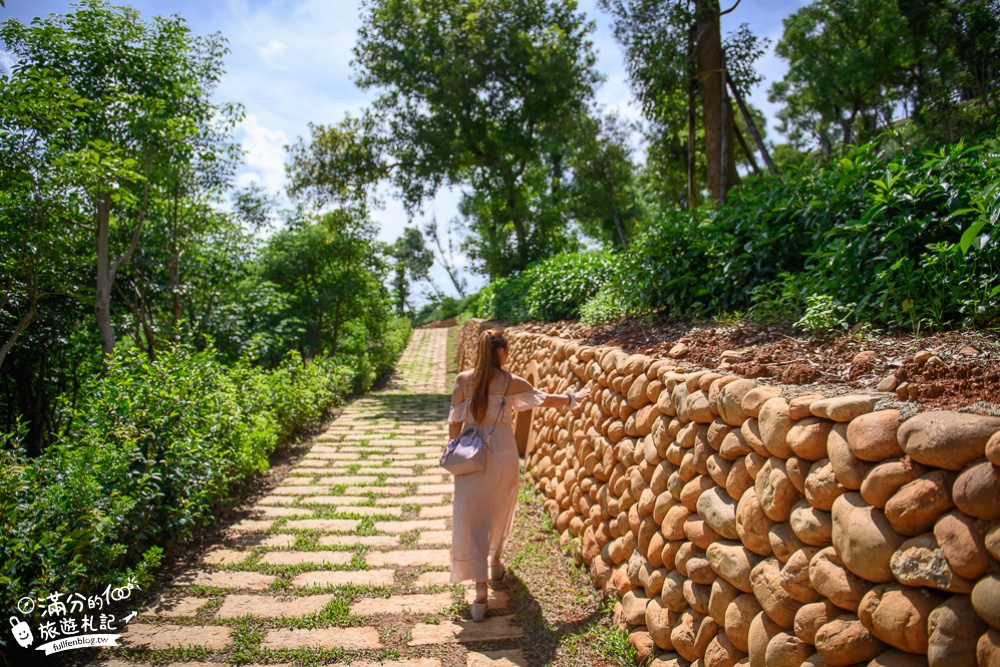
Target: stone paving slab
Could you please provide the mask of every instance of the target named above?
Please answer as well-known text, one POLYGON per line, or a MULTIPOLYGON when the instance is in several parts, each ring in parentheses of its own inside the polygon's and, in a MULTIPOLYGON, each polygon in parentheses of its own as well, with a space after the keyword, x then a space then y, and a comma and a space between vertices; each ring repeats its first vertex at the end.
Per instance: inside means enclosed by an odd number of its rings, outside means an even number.
POLYGON ((286 628, 266 631, 261 647, 271 649, 295 649, 304 647, 353 650, 378 649, 382 647, 377 629, 368 627, 358 628, 335 628, 309 629, 286 628))
POLYGON ((451 518, 453 514, 453 509, 451 505, 435 506, 427 506, 421 508, 418 514, 418 519, 428 519, 451 518))
POLYGON ((350 564, 354 556, 350 552, 336 551, 272 551, 262 556, 259 562, 263 564, 278 565, 321 564, 344 565, 350 564))
POLYGON ((269 588, 271 583, 276 580, 276 576, 252 572, 204 571, 195 571, 180 575, 172 584, 178 586, 199 585, 231 589, 265 590, 269 588))
MULTIPOLYGON (((373 476, 358 476, 346 476, 324 477, 320 478, 319 483, 331 485, 369 485, 377 483, 377 477, 373 476)), ((353 492, 347 491, 348 495, 353 492)), ((330 471, 322 471, 326 473, 330 471)))
POLYGON ((317 530, 328 532, 350 532, 356 530, 361 520, 351 519, 301 519, 288 521, 282 528, 287 529, 317 530))
POLYGON ((308 516, 313 512, 306 508, 278 507, 267 506, 265 507, 258 507, 254 508, 255 513, 267 518, 276 518, 288 516, 308 516))
POLYGON ((274 522, 273 520, 259 520, 245 519, 236 524, 232 525, 230 529, 237 532, 267 532, 272 526, 274 522))
POLYGON ((442 531, 422 531, 418 539, 418 544, 422 546, 451 545, 452 541, 452 531, 448 530, 442 531))
POLYGON ((300 616, 317 613, 334 599, 334 595, 328 594, 301 596, 281 596, 277 597, 262 595, 227 595, 222 605, 216 613, 216 618, 232 618, 248 615, 260 617, 273 618, 287 616, 300 616))
POLYGON ((210 598, 198 597, 183 597, 168 599, 161 598, 140 612, 140 614, 164 617, 180 617, 195 616, 198 610, 210 601, 210 598))
POLYGON ((507 650, 487 652, 479 652, 471 651, 466 654, 466 667, 527 667, 528 663, 520 649, 507 650))
POLYGON ((384 552, 372 552, 365 555, 365 562, 372 567, 389 566, 393 565, 406 567, 411 566, 446 567, 451 565, 450 549, 440 549, 438 550, 408 550, 384 552))
POLYGON ((435 520, 386 521, 375 522, 375 530, 383 533, 398 534, 419 530, 445 530, 447 527, 443 520, 439 519, 435 520))
POLYGON ((306 496, 302 498, 301 505, 305 506, 314 505, 332 506, 337 504, 337 496, 320 495, 318 496, 306 496))
POLYGON ((450 572, 425 572, 419 575, 413 584, 419 588, 426 588, 434 586, 450 586, 450 572))
POLYGON ((389 661, 384 662, 358 661, 353 661, 350 667, 441 667, 442 664, 440 660, 435 658, 412 658, 412 659, 389 661))
POLYGON ((349 546, 358 545, 381 548, 394 547, 400 545, 400 537, 393 535, 357 536, 353 535, 326 535, 319 538, 318 543, 323 546, 349 546))
POLYGON ((360 459, 360 453, 356 452, 340 452, 333 450, 327 450, 319 451, 314 447, 312 451, 304 456, 302 460, 323 460, 334 461, 355 462, 360 459))
POLYGON ((195 646, 215 650, 221 649, 231 643, 230 628, 222 626, 182 626, 170 624, 155 624, 133 623, 128 625, 120 639, 120 646, 129 648, 143 646, 152 649, 195 646))
POLYGON ((345 494, 365 494, 372 493, 380 496, 403 495, 408 494, 408 488, 405 486, 355 486, 346 488, 345 494))
POLYGON ((384 506, 362 506, 358 507, 352 506, 345 506, 347 507, 338 508, 337 512, 341 514, 345 514, 363 516, 379 516, 402 517, 403 513, 401 507, 384 506))
POLYGON ((312 485, 299 485, 295 486, 284 486, 274 489, 273 495, 300 495, 323 494, 329 494, 330 490, 328 486, 312 485))
POLYGON ((376 505, 439 505, 444 503, 444 496, 439 495, 435 496, 413 496, 380 498, 376 499, 376 505))
POLYGON ((349 612, 353 615, 365 616, 378 615, 407 614, 436 614, 444 611, 451 605, 451 593, 440 593, 438 594, 416 594, 393 596, 389 598, 364 598, 352 604, 349 612))
POLYGON ((514 615, 489 617, 479 624, 469 620, 454 621, 445 619, 438 624, 418 623, 411 630, 411 639, 407 645, 412 647, 437 644, 500 641, 523 638, 523 629, 515 622, 514 615))
POLYGON ((222 548, 224 549, 214 549, 206 553, 203 557, 201 563, 209 565, 228 565, 242 563, 249 556, 249 552, 243 551, 238 551, 222 548))
POLYGON ((311 459, 304 459, 297 462, 296 466, 301 468, 302 467, 319 468, 324 469, 328 468, 330 462, 325 460, 311 459))
POLYGON ((312 503, 330 505, 363 505, 371 502, 371 498, 361 495, 322 495, 318 496, 314 496, 303 499, 303 503, 312 503))
POLYGON ((299 498, 299 496, 285 495, 269 495, 262 498, 258 501, 258 505, 263 506, 285 506, 294 504, 299 498))
POLYGON ((240 547, 245 550, 254 547, 285 548, 294 546, 296 539, 296 535, 288 534, 270 535, 254 534, 244 536, 233 541, 230 545, 240 547))
POLYGON ((417 488, 417 494, 452 494, 454 491, 454 483, 441 483, 439 484, 435 484, 419 485, 417 488))
POLYGON ((365 586, 394 586, 394 571, 386 569, 376 569, 374 570, 335 571, 315 571, 301 573, 293 578, 292 585, 296 587, 321 586, 342 586, 346 585, 365 586))

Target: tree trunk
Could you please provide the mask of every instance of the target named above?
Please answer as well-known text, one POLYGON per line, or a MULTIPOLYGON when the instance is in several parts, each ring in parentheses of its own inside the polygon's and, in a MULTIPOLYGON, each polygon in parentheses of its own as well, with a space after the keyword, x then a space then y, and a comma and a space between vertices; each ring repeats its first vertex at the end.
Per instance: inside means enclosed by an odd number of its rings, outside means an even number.
POLYGON ((704 129, 708 188, 714 200, 724 204, 728 189, 739 182, 739 178, 735 167, 733 118, 731 113, 726 113, 729 98, 725 93, 725 76, 720 24, 720 10, 718 0, 696 0, 696 26, 699 36, 696 45, 699 81, 702 99, 702 117, 704 129))
POLYGON ((761 171, 751 150, 738 126, 736 128, 736 136, 744 153, 754 172, 758 175, 761 171))
POLYGON ((688 98, 688 129, 687 162, 687 189, 689 209, 695 209, 698 205, 696 169, 697 154, 696 150, 697 119, 696 100, 698 81, 694 64, 695 48, 695 41, 697 29, 697 25, 692 25, 689 31, 688 42, 688 61, 689 75, 688 98))
POLYGON ((97 268, 95 303, 95 313, 102 349, 105 355, 112 355, 116 342, 115 335, 110 319, 110 302, 113 279, 109 254, 110 216, 111 201, 109 195, 105 194, 99 198, 95 219, 96 224, 97 268))
POLYGON ((179 339, 177 329, 183 314, 183 310, 180 295, 181 288, 180 281, 180 252, 177 241, 178 231, 178 201, 179 197, 175 192, 173 200, 172 223, 172 237, 169 244, 169 254, 168 269, 172 298, 172 339, 176 341, 179 339))
POLYGON ((34 300, 32 300, 29 311, 25 316, 20 319, 12 334, 0 349, 0 367, 2 367, 4 360, 9 352, 13 347, 21 333, 31 325, 35 320, 37 316, 37 312, 34 300))
POLYGON ((771 171, 778 171, 773 162, 754 119, 752 117, 740 91, 736 87, 731 76, 727 76, 729 88, 733 95, 750 132, 767 168, 771 171))

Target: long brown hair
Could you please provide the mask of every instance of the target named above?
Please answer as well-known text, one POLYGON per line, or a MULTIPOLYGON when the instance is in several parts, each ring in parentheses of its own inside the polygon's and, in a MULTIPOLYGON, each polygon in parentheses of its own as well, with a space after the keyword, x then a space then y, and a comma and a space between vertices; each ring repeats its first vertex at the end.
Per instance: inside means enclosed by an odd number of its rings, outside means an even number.
POLYGON ((473 376, 473 395, 470 402, 470 410, 477 421, 481 421, 485 416, 488 406, 488 395, 489 387, 494 375, 501 373, 502 369, 499 357, 499 351, 507 348, 507 342, 501 330, 494 328, 481 332, 478 343, 478 354, 473 376))

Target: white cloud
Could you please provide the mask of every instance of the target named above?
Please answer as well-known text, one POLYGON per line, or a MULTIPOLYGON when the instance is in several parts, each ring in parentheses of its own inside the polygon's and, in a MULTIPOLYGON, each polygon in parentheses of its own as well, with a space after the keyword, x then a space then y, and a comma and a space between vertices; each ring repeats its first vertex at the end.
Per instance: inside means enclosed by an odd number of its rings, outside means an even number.
POLYGON ((10 53, 0 48, 0 74, 6 76, 11 73, 13 65, 13 60, 10 53))
POLYGON ((285 145, 289 143, 288 135, 282 130, 272 130, 262 125, 255 114, 248 112, 238 131, 242 147, 245 152, 245 170, 237 180, 243 185, 251 181, 255 181, 271 192, 281 191, 284 185, 285 145))
POLYGON ((273 65, 274 63, 287 49, 286 45, 282 42, 276 39, 272 38, 266 46, 258 48, 257 51, 268 66, 273 65))

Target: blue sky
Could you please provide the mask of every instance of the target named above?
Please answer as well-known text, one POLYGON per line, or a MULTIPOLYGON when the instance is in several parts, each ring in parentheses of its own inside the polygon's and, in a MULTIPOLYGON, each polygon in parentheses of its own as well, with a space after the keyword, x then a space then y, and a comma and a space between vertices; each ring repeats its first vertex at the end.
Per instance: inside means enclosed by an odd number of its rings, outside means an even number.
MULTIPOLYGON (((134 0, 120 3, 136 7, 144 16, 182 14, 196 34, 220 32, 227 38, 231 52, 226 59, 226 71, 217 93, 219 101, 235 101, 244 104, 247 116, 237 135, 246 153, 246 163, 239 176, 240 182, 256 181, 272 191, 281 191, 284 181, 285 145, 306 134, 308 122, 334 123, 348 112, 357 112, 369 102, 371 96, 353 86, 350 66, 351 52, 360 20, 357 0, 134 0)), ((723 33, 746 21, 758 35, 772 38, 771 48, 757 67, 766 80, 751 94, 751 102, 773 120, 775 108, 767 100, 767 88, 784 74, 785 66, 773 53, 773 45, 781 35, 781 19, 807 3, 803 0, 744 0, 734 12, 724 18, 723 33)), ((596 7, 596 0, 581 0, 580 7, 597 25, 592 37, 598 56, 598 68, 607 79, 596 95, 599 103, 630 118, 639 119, 639 113, 631 97, 620 48, 613 38, 610 18, 596 7)), ((0 19, 15 18, 28 23, 33 17, 70 11, 71 0, 6 0, 6 9, 0 8, 0 19)), ((381 238, 391 242, 409 222, 404 210, 386 191, 386 207, 375 214, 381 226, 381 238)), ((446 191, 426 205, 424 214, 413 221, 420 225, 434 214, 442 223, 455 215, 459 193, 446 191)), ((436 264, 430 276, 445 293, 455 293, 443 269, 436 264)), ((466 274, 473 289, 483 283, 482 277, 466 274)))

